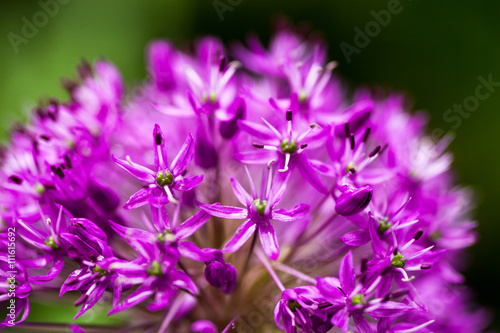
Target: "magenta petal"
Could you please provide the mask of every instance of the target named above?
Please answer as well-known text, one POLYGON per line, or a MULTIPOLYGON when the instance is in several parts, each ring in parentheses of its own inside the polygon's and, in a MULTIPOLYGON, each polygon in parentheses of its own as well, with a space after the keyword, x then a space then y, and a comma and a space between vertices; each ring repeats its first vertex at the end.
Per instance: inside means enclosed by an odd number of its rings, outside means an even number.
POLYGON ((174 281, 173 286, 184 289, 190 292, 195 295, 199 292, 198 288, 191 278, 185 273, 181 271, 173 271, 175 272, 171 273, 171 277, 174 281))
POLYGON ((141 188, 141 189, 132 195, 129 200, 125 203, 124 208, 128 210, 137 208, 145 205, 149 203, 150 198, 151 194, 151 189, 149 188, 141 188))
POLYGON ((248 210, 249 209, 245 208, 226 206, 222 206, 219 204, 208 204, 197 202, 200 208, 213 216, 222 218, 235 219, 246 219, 248 216, 248 210))
POLYGON ((188 237, 195 233, 199 229, 207 222, 210 216, 207 212, 203 211, 199 211, 176 228, 174 232, 177 239, 180 240, 188 237))
POLYGON ((168 165, 167 153, 165 140, 163 134, 159 125, 155 124, 153 133, 153 137, 155 144, 154 148, 155 166, 157 167, 157 171, 167 169, 168 165))
POLYGON ((271 140, 276 139, 276 135, 267 127, 263 125, 250 121, 242 120, 240 120, 237 122, 240 129, 244 131, 257 138, 264 140, 271 140))
POLYGON ((353 316, 353 320, 356 327, 359 333, 372 333, 376 332, 370 327, 370 325, 366 319, 363 315, 364 314, 354 314, 353 316))
POLYGON ((175 158, 171 164, 172 173, 175 176, 182 174, 188 167, 191 163, 194 157, 194 141, 192 135, 189 133, 184 143, 175 158))
POLYGON ((147 306, 148 310, 151 311, 157 311, 164 308, 169 304, 172 297, 174 297, 178 290, 171 285, 169 284, 160 284, 155 294, 154 301, 147 306))
POLYGON ((236 231, 233 237, 227 242, 222 251, 225 252, 234 252, 241 248, 244 244, 254 233, 256 229, 256 225, 250 220, 245 221, 236 231))
POLYGON ((340 237, 341 241, 350 246, 360 246, 366 244, 370 241, 370 236, 368 231, 359 229, 361 230, 357 230, 347 233, 340 237))
POLYGON ((202 181, 204 176, 202 175, 198 175, 194 176, 186 177, 180 180, 175 182, 174 189, 184 192, 184 191, 188 191, 194 188, 199 185, 202 181))
POLYGON ((208 262, 214 260, 223 258, 223 255, 221 251, 217 249, 209 249, 211 248, 201 249, 193 243, 188 241, 183 241, 178 243, 177 248, 182 257, 188 258, 192 260, 203 262, 208 262))
POLYGON ((43 284, 52 280, 59 274, 64 264, 64 259, 65 258, 61 257, 55 260, 52 266, 49 270, 45 276, 31 276, 28 280, 30 283, 35 284, 43 284))
POLYGON ((399 316, 407 312, 414 310, 414 308, 403 303, 390 301, 381 302, 379 306, 374 310, 365 312, 368 314, 375 317, 384 317, 399 316))
POLYGON ((319 177, 316 173, 312 166, 309 162, 307 156, 303 153, 297 155, 295 159, 297 167, 300 173, 304 178, 306 180, 318 191, 324 194, 328 193, 328 190, 319 177))
POLYGON ((262 149, 258 149, 260 150, 255 150, 244 152, 234 154, 233 157, 240 162, 246 164, 266 164, 273 160, 277 160, 278 158, 276 152, 262 149))
POLYGON ((241 204, 246 206, 251 204, 253 202, 253 198, 251 196, 242 186, 238 180, 232 177, 231 176, 230 180, 233 190, 234 193, 236 197, 241 204))
POLYGON ((265 223, 267 224, 259 225, 259 234, 262 247, 264 251, 269 258, 273 260, 277 260, 279 256, 279 247, 275 231, 270 223, 265 223))
POLYGON ((149 241, 153 242, 155 238, 153 234, 147 231, 135 228, 131 228, 120 225, 110 220, 109 223, 115 232, 119 234, 123 239, 138 238, 146 241, 150 240, 149 241))
POLYGON ((87 299, 82 307, 78 313, 74 316, 73 320, 74 320, 85 313, 87 311, 93 307, 101 298, 105 291, 107 287, 108 283, 98 283, 94 290, 89 294, 87 299))
POLYGON ((112 309, 107 315, 111 315, 121 311, 125 310, 134 306, 142 302, 152 296, 154 292, 153 284, 156 279, 155 277, 150 277, 144 281, 144 283, 139 286, 132 294, 112 309))
POLYGON ((356 276, 354 270, 353 258, 352 251, 349 251, 344 257, 341 261, 339 269, 339 277, 342 288, 344 292, 348 294, 354 289, 355 285, 356 276))
POLYGON ((128 172, 135 177, 140 180, 147 183, 155 183, 155 172, 147 168, 142 166, 135 163, 131 164, 127 161, 112 156, 114 162, 123 169, 128 172))
POLYGON ((271 215, 271 219, 276 220, 282 222, 290 222, 295 221, 302 218, 309 212, 310 208, 310 206, 302 203, 296 206, 292 209, 291 210, 281 209, 276 210, 272 211, 271 215))

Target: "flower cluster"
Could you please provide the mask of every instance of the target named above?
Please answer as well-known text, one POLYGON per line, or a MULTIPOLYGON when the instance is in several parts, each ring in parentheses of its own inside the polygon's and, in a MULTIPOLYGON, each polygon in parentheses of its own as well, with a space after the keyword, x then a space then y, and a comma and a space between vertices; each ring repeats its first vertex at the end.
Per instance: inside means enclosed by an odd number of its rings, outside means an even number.
MULTIPOLYGON (((246 47, 238 44, 229 52, 216 37, 199 39, 192 53, 183 53, 164 40, 150 43, 147 54, 149 78, 126 99, 123 82, 117 69, 107 61, 80 64, 77 78, 62 81, 69 94, 68 101, 45 100, 34 110, 32 121, 12 129, 11 141, 1 156, 0 230, 1 270, 0 301, 3 305, 16 304, 0 326, 24 325, 29 318, 31 294, 57 290, 63 302, 74 300, 76 319, 96 307, 110 314, 137 311, 134 316, 120 317, 128 331, 228 333, 232 328, 255 332, 270 332, 280 329, 286 332, 481 332, 488 323, 487 313, 473 308, 461 274, 463 250, 476 241, 475 223, 469 219, 471 193, 454 185, 449 169, 452 157, 445 151, 449 138, 434 143, 425 137, 426 115, 409 113, 402 95, 359 89, 347 98, 345 86, 332 73, 337 63, 328 61, 324 42, 288 29, 278 30, 268 50, 253 36, 246 47)), ((72 325, 73 332, 85 332, 85 326, 72 325)))

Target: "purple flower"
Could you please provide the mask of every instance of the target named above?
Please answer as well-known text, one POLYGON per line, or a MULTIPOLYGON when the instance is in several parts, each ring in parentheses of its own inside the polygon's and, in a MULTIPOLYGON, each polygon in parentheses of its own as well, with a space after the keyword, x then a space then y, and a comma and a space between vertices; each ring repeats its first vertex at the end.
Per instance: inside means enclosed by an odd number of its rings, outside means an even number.
POLYGON ((341 194, 336 198, 335 209, 338 214, 344 216, 350 216, 358 213, 365 209, 368 205, 372 197, 372 189, 369 185, 357 188, 347 184, 339 187, 341 194))
POLYGON ((155 146, 155 171, 132 162, 128 156, 126 161, 113 156, 114 162, 135 177, 148 185, 132 195, 123 208, 130 209, 138 208, 148 203, 154 206, 159 206, 171 202, 177 202, 173 190, 184 192, 192 189, 199 185, 203 178, 203 175, 191 176, 184 176, 185 173, 193 158, 194 154, 193 137, 189 135, 169 167, 164 136, 158 124, 156 124, 153 134, 155 146))
POLYGON ((96 225, 91 221, 84 219, 71 219, 70 233, 64 233, 60 236, 71 246, 70 255, 74 258, 81 258, 81 267, 70 274, 61 287, 60 292, 60 298, 68 291, 78 290, 82 293, 81 297, 75 302, 75 306, 83 305, 79 312, 75 315, 74 319, 79 317, 91 308, 100 300, 104 293, 108 288, 114 291, 115 301, 120 294, 116 281, 116 275, 111 272, 110 265, 118 261, 113 255, 113 251, 109 247, 106 234, 96 225))
POLYGON ((404 303, 394 302, 389 299, 394 298, 400 295, 392 295, 388 294, 378 298, 370 299, 375 294, 375 290, 381 281, 381 276, 374 276, 370 279, 366 286, 362 284, 357 284, 354 268, 352 252, 350 250, 345 257, 341 260, 339 271, 339 279, 332 277, 318 278, 317 283, 317 288, 323 296, 331 305, 333 315, 330 322, 344 332, 347 332, 351 316, 357 329, 361 332, 372 332, 373 330, 363 314, 371 315, 376 318, 398 316, 414 309, 404 303))
POLYGON ((240 129, 263 141, 252 144, 256 150, 234 154, 234 157, 239 161, 246 164, 266 164, 272 161, 277 161, 281 167, 280 172, 287 172, 290 168, 297 167, 303 177, 317 190, 323 193, 329 192, 316 173, 304 151, 308 147, 310 149, 321 145, 330 131, 330 127, 320 128, 319 125, 313 124, 305 131, 300 134, 293 130, 292 125, 292 112, 290 109, 286 114, 287 125, 286 129, 281 132, 263 118, 265 126, 249 121, 242 120, 238 122, 240 129))
MULTIPOLYGON (((246 168, 252 194, 250 195, 235 178, 231 178, 231 184, 235 195, 238 200, 245 208, 227 206, 223 206, 218 203, 214 204, 210 204, 198 203, 201 209, 214 216, 229 219, 244 219, 245 221, 237 230, 233 237, 227 242, 223 249, 224 252, 236 252, 253 235, 259 234, 262 247, 267 256, 273 260, 277 260, 279 256, 279 247, 277 238, 274 229, 269 220, 274 220, 287 223, 301 219, 306 215, 310 207, 305 204, 300 204, 289 210, 275 208, 281 200, 286 188, 286 180, 281 180, 278 184, 273 186, 272 181, 273 174, 271 169, 267 171, 267 185, 261 187, 260 195, 257 192, 247 168, 246 168)), ((266 173, 262 176, 265 177, 266 173)))

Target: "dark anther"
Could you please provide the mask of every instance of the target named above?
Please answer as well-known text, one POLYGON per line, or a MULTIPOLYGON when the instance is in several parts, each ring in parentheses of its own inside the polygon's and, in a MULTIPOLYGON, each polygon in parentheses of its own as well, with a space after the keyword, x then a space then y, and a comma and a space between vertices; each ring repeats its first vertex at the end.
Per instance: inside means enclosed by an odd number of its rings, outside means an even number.
POLYGON ((66 155, 64 156, 65 162, 65 163, 68 169, 71 169, 72 168, 72 164, 71 160, 68 155, 66 155))
POLYGON ((354 175, 356 173, 356 169, 354 168, 350 168, 349 171, 352 172, 350 173, 354 175))
POLYGON ((45 141, 50 141, 50 137, 49 137, 45 135, 40 135, 40 139, 43 139, 45 141))
POLYGON ((345 136, 348 137, 350 136, 349 124, 347 123, 346 122, 344 127, 345 131, 345 136))
POLYGON ((363 137, 362 142, 366 142, 368 139, 370 135, 371 129, 372 128, 368 127, 365 132, 363 137))
POLYGON ((37 154, 38 156, 39 152, 39 145, 38 141, 34 140, 33 141, 33 147, 35 154, 37 154))
POLYGON ((293 111, 290 110, 286 111, 286 119, 287 121, 291 121, 292 119, 292 112, 293 111))
POLYGON ((162 138, 160 133, 156 133, 155 137, 155 141, 156 145, 161 145, 162 141, 162 138))
POLYGON ((417 231, 413 238, 416 240, 420 239, 423 234, 423 229, 422 231, 421 229, 417 231))
POLYGON ((253 146, 256 148, 262 149, 264 148, 264 144, 260 143, 253 143, 253 146))
POLYGON ((377 145, 369 155, 370 158, 376 155, 381 150, 381 146, 379 144, 378 147, 377 145))
POLYGON ((306 148, 308 145, 307 144, 303 144, 299 147, 302 149, 306 148))
POLYGON ((53 173, 57 175, 60 179, 63 179, 64 178, 64 174, 61 168, 60 167, 52 166, 51 165, 51 169, 53 173))
POLYGON ((219 63, 219 71, 223 73, 226 68, 227 61, 226 58, 227 57, 221 56, 219 63))
POLYGON ((351 150, 354 150, 355 146, 355 139, 353 134, 351 132, 350 137, 350 144, 351 150))
POLYGON ((23 182, 23 181, 24 180, 19 177, 15 175, 13 175, 9 177, 10 180, 15 183, 19 185, 23 182))
POLYGON ((399 251, 398 251, 397 247, 395 250, 394 248, 393 254, 396 255, 397 255, 399 251))
POLYGON ((431 268, 431 264, 423 264, 420 266, 421 270, 426 270, 431 268))

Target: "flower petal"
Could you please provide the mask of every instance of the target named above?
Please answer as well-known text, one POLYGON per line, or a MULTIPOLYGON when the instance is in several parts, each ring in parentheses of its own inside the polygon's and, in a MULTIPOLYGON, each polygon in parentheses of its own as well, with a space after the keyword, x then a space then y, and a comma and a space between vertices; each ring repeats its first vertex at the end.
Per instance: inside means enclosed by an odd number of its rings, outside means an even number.
POLYGON ((259 234, 262 247, 265 253, 269 258, 273 260, 277 260, 279 256, 279 247, 275 231, 270 223, 265 223, 267 224, 259 225, 259 234))
POLYGON ((277 153, 273 151, 262 149, 257 149, 251 151, 243 152, 234 154, 233 157, 240 162, 246 164, 266 164, 273 160, 278 160, 277 153))
POLYGON ((341 241, 350 246, 360 246, 366 244, 370 241, 370 237, 369 233, 365 230, 360 229, 347 233, 340 237, 341 241))
POLYGON ((260 139, 267 140, 271 140, 276 139, 276 137, 274 133, 267 127, 263 125, 251 121, 243 120, 239 120, 237 123, 240 129, 250 134, 251 135, 260 139))
POLYGON ((180 180, 175 182, 174 189, 184 192, 192 189, 199 185, 202 181, 204 176, 202 175, 198 175, 194 176, 186 177, 180 180))
POLYGON ((295 161, 298 169, 301 175, 318 191, 324 194, 328 194, 328 190, 319 177, 312 166, 309 162, 307 157, 304 152, 295 156, 295 161))
POLYGON ((271 219, 276 220, 282 222, 290 222, 295 221, 302 218, 309 212, 310 208, 310 206, 306 204, 302 203, 290 210, 282 209, 275 210, 271 212, 271 219))
POLYGON ((206 223, 210 217, 210 214, 202 210, 198 212, 191 217, 185 221, 174 230, 175 235, 178 240, 186 238, 192 235, 206 223))
POLYGON ((129 200, 125 203, 124 208, 125 209, 129 210, 137 208, 145 205, 149 203, 149 200, 151 196, 151 189, 149 188, 141 188, 141 189, 132 195, 129 200))
POLYGON ((245 221, 236 231, 233 237, 227 242, 222 250, 224 252, 234 252, 238 250, 254 233, 256 229, 255 223, 250 220, 245 221))
POLYGON ((233 190, 234 193, 236 197, 241 204, 246 206, 250 205, 253 201, 253 199, 251 195, 244 189, 238 180, 232 177, 231 176, 230 180, 233 190))
POLYGON ((356 276, 354 272, 354 268, 352 251, 349 251, 344 257, 341 261, 339 269, 339 277, 342 288, 347 295, 354 289, 355 285, 356 276))
POLYGON ((203 210, 208 213, 214 216, 222 218, 235 219, 246 219, 248 216, 248 209, 244 208, 228 206, 222 206, 218 203, 214 204, 207 204, 198 202, 198 206, 203 210))
POLYGON ((121 159, 117 158, 113 155, 112 158, 115 163, 123 169, 128 172, 135 177, 140 180, 147 183, 155 183, 155 172, 145 167, 138 164, 121 159))
POLYGON ((171 164, 172 173, 175 176, 182 174, 188 167, 191 163, 194 157, 194 141, 192 135, 189 133, 184 143, 175 158, 171 164))

